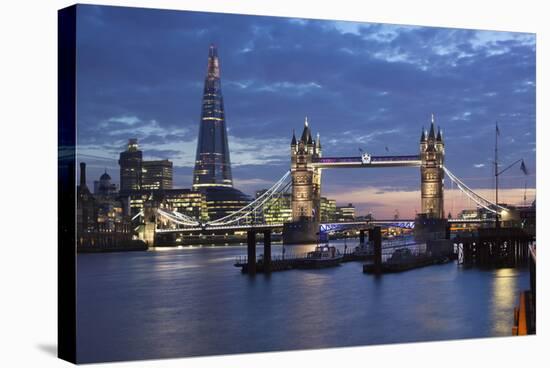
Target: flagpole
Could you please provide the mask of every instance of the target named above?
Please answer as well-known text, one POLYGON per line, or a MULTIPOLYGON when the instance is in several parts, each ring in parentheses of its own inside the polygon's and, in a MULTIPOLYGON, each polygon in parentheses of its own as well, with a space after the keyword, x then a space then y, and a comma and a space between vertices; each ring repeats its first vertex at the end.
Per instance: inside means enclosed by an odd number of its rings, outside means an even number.
POLYGON ((495 186, 495 205, 497 206, 497 210, 495 213, 496 217, 495 226, 496 228, 500 228, 500 215, 498 211, 498 205, 499 201, 498 198, 499 180, 499 175, 500 175, 521 161, 521 169, 527 176, 527 171, 523 159, 519 159, 508 166, 499 172, 498 167, 498 137, 500 133, 498 126, 498 120, 495 123, 495 157, 494 164, 495 186))

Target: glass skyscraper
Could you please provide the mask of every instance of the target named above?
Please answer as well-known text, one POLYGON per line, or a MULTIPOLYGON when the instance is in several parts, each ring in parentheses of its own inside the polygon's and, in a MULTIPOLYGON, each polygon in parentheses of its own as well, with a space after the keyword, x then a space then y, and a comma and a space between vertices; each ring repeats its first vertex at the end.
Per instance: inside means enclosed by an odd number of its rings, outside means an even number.
POLYGON ((223 99, 221 88, 219 61, 216 45, 210 45, 208 59, 207 75, 205 81, 203 94, 201 120, 200 124, 193 181, 193 188, 196 189, 207 187, 232 187, 232 179, 230 159, 225 121, 225 117, 223 99))
POLYGON ((219 60, 216 45, 210 45, 209 49, 207 73, 204 86, 201 117, 193 180, 193 189, 204 193, 207 202, 208 216, 211 220, 221 218, 235 212, 250 203, 250 197, 233 187, 230 158, 229 152, 223 100, 221 89, 219 60))

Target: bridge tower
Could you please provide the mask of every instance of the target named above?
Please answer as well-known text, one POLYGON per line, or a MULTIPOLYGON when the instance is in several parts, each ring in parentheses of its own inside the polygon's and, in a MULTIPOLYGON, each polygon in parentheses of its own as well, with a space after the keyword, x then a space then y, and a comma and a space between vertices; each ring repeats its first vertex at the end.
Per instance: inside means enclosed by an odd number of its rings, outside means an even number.
POLYGON ((311 165, 313 159, 321 156, 321 147, 319 135, 316 140, 312 139, 311 131, 306 116, 301 138, 297 141, 294 132, 291 143, 291 167, 292 189, 292 221, 306 220, 319 222, 320 216, 321 169, 313 168, 311 165))
POLYGON ((444 206, 444 173, 443 169, 445 152, 445 148, 441 130, 438 126, 437 136, 435 133, 434 118, 433 113, 432 116, 430 130, 428 134, 423 129, 420 141, 421 173, 421 212, 428 218, 445 219, 444 206))
POLYGON ((298 141, 294 133, 291 142, 291 168, 292 190, 292 222, 284 224, 283 233, 283 241, 285 244, 306 243, 313 243, 317 241, 317 235, 319 231, 321 186, 321 169, 317 168, 313 168, 311 164, 313 160, 321 156, 321 145, 319 135, 314 141, 306 116, 302 135, 298 141))
POLYGON ((145 242, 149 247, 155 246, 155 238, 157 222, 157 209, 159 208, 159 204, 152 196, 144 202, 143 207, 143 222, 138 233, 139 238, 145 242))

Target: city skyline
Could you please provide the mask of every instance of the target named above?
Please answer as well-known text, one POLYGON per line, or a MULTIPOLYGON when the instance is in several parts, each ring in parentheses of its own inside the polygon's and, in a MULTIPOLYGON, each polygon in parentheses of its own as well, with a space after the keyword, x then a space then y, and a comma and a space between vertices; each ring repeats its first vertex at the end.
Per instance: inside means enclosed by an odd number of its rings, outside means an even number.
MULTIPOLYGON (((86 6, 80 8, 78 72, 79 78, 79 151, 90 164, 90 179, 105 168, 118 169, 113 163, 92 159, 96 157, 112 157, 128 139, 136 136, 149 159, 169 159, 174 161, 174 187, 190 187, 198 132, 206 49, 213 42, 219 47, 234 185, 247 193, 271 186, 289 167, 289 146, 292 129, 301 130, 304 116, 308 116, 314 133, 320 132, 325 156, 358 155, 359 147, 373 154, 417 154, 421 127, 428 128, 430 114, 434 111, 438 125, 442 126, 447 144, 447 165, 481 194, 493 199, 491 167, 495 120, 499 120, 503 164, 523 156, 532 174, 527 179, 529 202, 534 199, 535 172, 534 59, 534 35, 528 34, 294 19, 151 10, 86 6), (164 25, 151 34, 145 34, 154 21, 164 25), (139 28, 125 21, 131 18, 139 19, 139 28), (140 37, 128 38, 129 32, 136 32, 140 37), (127 60, 122 69, 116 60, 127 60)), ((359 213, 392 214, 397 207, 404 217, 419 209, 419 172, 413 169, 347 170, 345 180, 334 170, 324 172, 322 195, 343 203, 354 202, 359 213)), ((501 180, 503 201, 523 199, 525 178, 518 170, 501 180)), ((463 200, 446 187, 446 213, 460 206, 463 200)))

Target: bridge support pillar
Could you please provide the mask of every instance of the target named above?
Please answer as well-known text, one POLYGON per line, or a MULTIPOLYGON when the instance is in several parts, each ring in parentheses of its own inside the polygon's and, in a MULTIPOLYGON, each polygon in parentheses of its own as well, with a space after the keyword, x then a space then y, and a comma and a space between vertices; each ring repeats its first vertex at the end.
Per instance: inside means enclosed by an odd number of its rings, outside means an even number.
POLYGON ((313 244, 318 242, 319 236, 319 222, 313 221, 306 219, 301 219, 298 221, 284 223, 283 230, 283 244, 313 244))
POLYGON ((359 240, 360 244, 364 244, 365 240, 365 231, 363 228, 361 231, 360 229, 359 236, 359 240))
POLYGON ((271 230, 264 230, 263 234, 264 240, 263 238, 264 244, 264 256, 263 254, 264 271, 266 273, 270 273, 271 271, 271 230))
POLYGON ((372 228, 370 228, 366 231, 368 231, 368 239, 371 244, 373 244, 373 242, 372 242, 374 238, 374 229, 372 228))
MULTIPOLYGON (((380 274, 381 272, 382 258, 382 246, 381 228, 378 226, 373 229, 371 229, 372 231, 372 239, 374 247, 374 264, 375 274, 380 274)), ((369 235, 371 235, 371 231, 369 231, 369 235)))
POLYGON ((256 275, 256 234, 254 230, 249 230, 247 233, 247 271, 249 275, 256 275))

